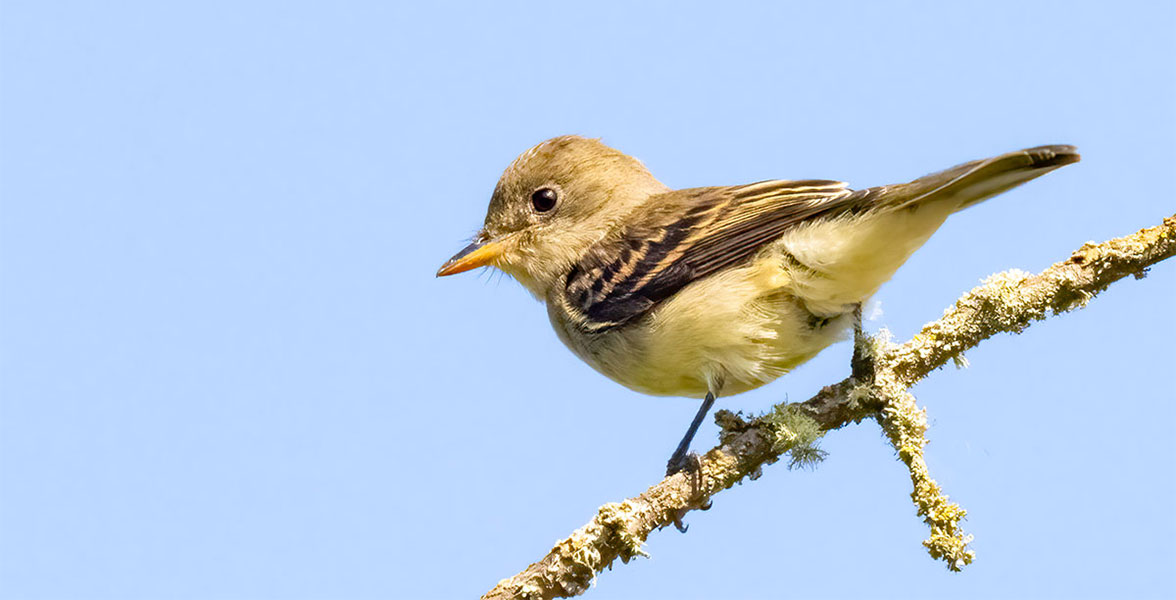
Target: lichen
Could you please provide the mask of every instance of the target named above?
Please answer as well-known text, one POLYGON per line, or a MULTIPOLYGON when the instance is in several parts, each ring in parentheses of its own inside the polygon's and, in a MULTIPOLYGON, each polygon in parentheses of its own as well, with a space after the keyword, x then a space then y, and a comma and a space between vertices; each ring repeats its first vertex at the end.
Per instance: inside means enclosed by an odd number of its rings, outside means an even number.
POLYGON ((879 421, 900 458, 908 468, 913 486, 911 497, 919 514, 930 527, 931 535, 923 544, 933 558, 946 561, 949 570, 958 571, 975 559, 975 552, 966 548, 973 538, 963 533, 960 524, 967 512, 957 504, 951 502, 935 480, 931 478, 924 458, 923 449, 928 442, 925 436, 928 425, 925 409, 919 408, 914 397, 888 373, 883 373, 878 380, 878 388, 887 400, 879 421))
POLYGON ((635 512, 634 506, 628 501, 620 503, 609 503, 601 506, 598 512, 598 520, 604 528, 607 539, 615 540, 615 548, 617 555, 623 563, 627 563, 636 556, 649 557, 642 547, 645 539, 633 533, 628 525, 635 512))
POLYGON ((790 455, 789 468, 810 467, 824 459, 827 454, 817 446, 817 441, 824 433, 816 421, 795 409, 793 405, 777 405, 772 411, 763 416, 760 420, 772 434, 772 453, 779 455, 786 453, 790 455))

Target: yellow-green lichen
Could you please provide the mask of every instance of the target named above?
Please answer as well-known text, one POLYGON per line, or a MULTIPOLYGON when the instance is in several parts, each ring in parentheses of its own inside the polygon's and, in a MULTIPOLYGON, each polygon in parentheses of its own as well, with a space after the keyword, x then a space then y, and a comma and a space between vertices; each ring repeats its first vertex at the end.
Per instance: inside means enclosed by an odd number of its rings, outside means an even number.
POLYGON ((622 562, 627 563, 635 556, 650 557, 641 547, 645 539, 632 533, 628 525, 633 516, 634 507, 627 501, 622 503, 609 503, 602 506, 598 512, 598 518, 610 539, 615 540, 615 549, 622 562))
POLYGON ((918 407, 913 396, 888 375, 879 380, 879 386, 888 399, 879 421, 904 464, 908 467, 913 487, 911 497, 919 514, 930 527, 932 535, 923 543, 932 557, 946 562, 950 570, 958 571, 974 560, 975 554, 966 547, 972 540, 972 536, 963 534, 960 524, 967 512, 957 504, 950 502, 935 480, 930 477, 922 450, 927 443, 925 435, 928 426, 925 410, 918 407))
POLYGON ((776 454, 790 453, 790 468, 811 466, 821 461, 827 454, 817 446, 817 441, 823 434, 819 424, 814 420, 794 409, 789 405, 779 405, 761 418, 761 422, 768 427, 772 435, 772 451, 776 454))

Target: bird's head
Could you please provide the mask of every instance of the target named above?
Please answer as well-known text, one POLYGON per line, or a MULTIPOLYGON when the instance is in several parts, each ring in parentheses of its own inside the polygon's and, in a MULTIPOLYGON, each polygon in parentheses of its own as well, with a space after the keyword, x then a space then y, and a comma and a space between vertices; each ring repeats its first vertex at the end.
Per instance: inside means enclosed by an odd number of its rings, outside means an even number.
POLYGON ((591 246, 616 229, 625 216, 652 194, 668 191, 639 161, 603 144, 599 140, 573 136, 562 136, 543 142, 520 155, 506 170, 495 188, 483 227, 472 243, 445 263, 438 272, 438 276, 451 275, 482 266, 495 266, 514 277, 536 296, 543 297, 591 246))

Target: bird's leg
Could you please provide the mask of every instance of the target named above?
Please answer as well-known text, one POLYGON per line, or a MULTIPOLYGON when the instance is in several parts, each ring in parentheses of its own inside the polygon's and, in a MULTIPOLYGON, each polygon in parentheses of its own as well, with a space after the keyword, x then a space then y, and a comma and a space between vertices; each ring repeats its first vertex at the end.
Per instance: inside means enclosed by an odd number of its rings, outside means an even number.
POLYGON ((872 370, 872 365, 867 361, 871 360, 863 354, 863 341, 864 334, 862 324, 862 303, 858 303, 853 311, 854 315, 854 349, 851 361, 852 376, 863 381, 872 370))
MULTIPOLYGON (((693 494, 697 496, 702 492, 702 469, 700 456, 689 451, 690 445, 702 422, 715 402, 714 394, 708 391, 707 395, 674 453, 667 463, 667 477, 683 471, 689 471, 693 473, 693 494)), ((680 532, 685 533, 688 527, 682 523, 681 518, 690 509, 684 509, 674 517, 674 525, 680 532)), ((701 510, 708 510, 712 504, 708 498, 705 503, 697 507, 701 510)))
POLYGON ((713 406, 715 399, 713 393, 708 392, 703 402, 684 436, 668 462, 666 474, 669 476, 690 468, 695 471, 701 465, 697 455, 689 453, 689 447, 702 422, 713 406))

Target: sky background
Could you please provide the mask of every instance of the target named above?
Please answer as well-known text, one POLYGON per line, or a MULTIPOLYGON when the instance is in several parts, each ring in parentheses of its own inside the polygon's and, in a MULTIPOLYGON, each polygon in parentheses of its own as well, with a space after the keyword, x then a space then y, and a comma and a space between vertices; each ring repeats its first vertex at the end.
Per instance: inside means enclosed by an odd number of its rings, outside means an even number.
MULTIPOLYGON (((685 3, 565 3, 5 2, 0 7, 0 599, 343 599, 475 597, 539 558, 608 502, 636 495, 655 482, 696 407, 695 400, 643 397, 599 376, 560 345, 541 306, 511 279, 483 272, 435 280, 435 269, 477 231, 497 177, 519 152, 555 134, 587 134, 636 156, 671 187, 734 184, 774 178, 835 178, 862 187, 903 181, 971 159, 1044 143, 1078 144, 1084 160, 955 217, 877 295, 882 314, 866 325, 906 339, 988 274, 1011 268, 1039 271, 1081 245, 1157 224, 1176 210, 1176 11, 1167 2, 735 3, 721 10, 685 3)), ((971 368, 941 370, 914 389, 932 424, 927 455, 932 474, 966 510, 978 560, 959 575, 925 555, 907 473, 872 421, 832 433, 821 443, 830 457, 813 471, 770 466, 761 479, 718 495, 710 512, 689 514, 690 533, 656 532, 644 558, 601 575, 588 598, 822 598, 1169 597, 1176 594, 1176 357, 1176 262, 1121 282, 1082 310, 986 341, 967 354, 971 368)), ((719 402, 721 408, 757 412, 785 399, 800 400, 847 375, 850 347, 841 343, 773 385, 719 402)), ((708 421, 694 447, 713 446, 716 428, 708 421)))

